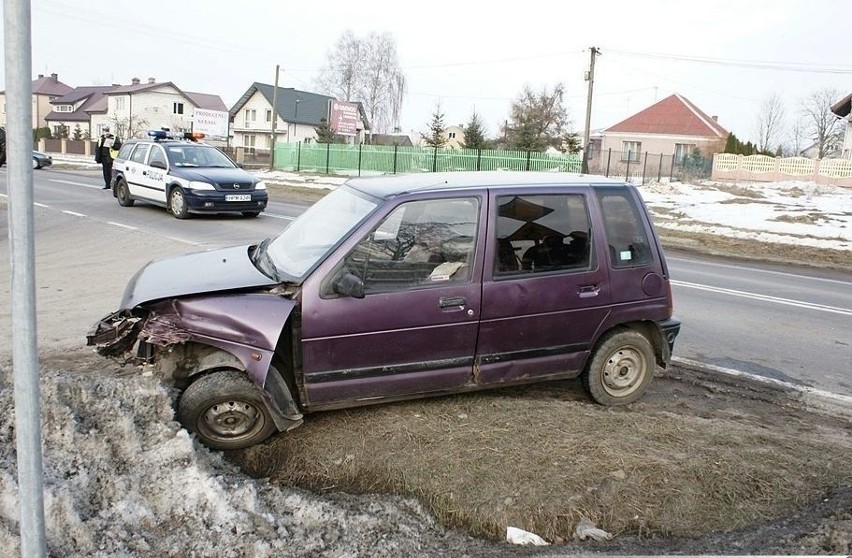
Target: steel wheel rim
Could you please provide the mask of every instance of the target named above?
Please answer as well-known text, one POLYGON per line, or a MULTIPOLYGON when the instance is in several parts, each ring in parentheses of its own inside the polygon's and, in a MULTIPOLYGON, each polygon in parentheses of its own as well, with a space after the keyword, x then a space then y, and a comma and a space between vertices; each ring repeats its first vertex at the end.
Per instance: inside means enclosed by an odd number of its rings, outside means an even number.
POLYGON ((37 159, 33 158, 32 163, 32 168, 34 169, 38 169, 39 167, 39 165, 37 159))
POLYGON ((181 214, 184 209, 184 200, 180 190, 175 190, 172 194, 171 200, 171 204, 172 208, 174 214, 181 214))
POLYGON ((119 198, 122 202, 126 202, 128 198, 128 193, 126 183, 120 182, 117 187, 117 193, 119 198))
POLYGON ((642 384, 648 372, 648 364, 642 352, 635 347, 625 346, 613 351, 609 356, 603 369, 602 382, 604 390, 610 395, 616 397, 625 397, 637 390, 642 384))
POLYGON ((234 442, 252 438, 265 428, 265 416, 257 406, 250 402, 239 400, 226 400, 207 407, 199 417, 197 424, 199 433, 209 439, 221 442, 234 442))

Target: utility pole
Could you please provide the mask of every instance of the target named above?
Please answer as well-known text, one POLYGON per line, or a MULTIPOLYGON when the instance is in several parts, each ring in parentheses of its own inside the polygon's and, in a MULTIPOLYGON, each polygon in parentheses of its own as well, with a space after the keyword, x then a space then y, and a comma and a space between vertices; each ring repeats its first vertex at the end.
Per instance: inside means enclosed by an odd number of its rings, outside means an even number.
POLYGON ((590 130, 593 90, 595 61, 596 55, 601 53, 594 45, 591 49, 589 69, 585 77, 588 82, 588 89, 587 106, 584 133, 583 158, 581 172, 585 174, 589 173, 588 164, 588 153, 590 145, 590 130))
POLYGON ((275 155, 276 133, 278 116, 277 107, 277 99, 280 69, 280 65, 276 65, 275 74, 273 95, 272 104, 272 116, 271 139, 270 165, 269 170, 272 171, 275 169, 275 155))
POLYGON ((29 558, 42 558, 46 555, 40 399, 37 336, 33 195, 33 175, 30 165, 33 121, 31 76, 32 71, 31 9, 29 0, 5 0, 3 17, 6 96, 7 185, 11 288, 12 358, 14 377, 14 406, 19 504, 20 555, 29 558))

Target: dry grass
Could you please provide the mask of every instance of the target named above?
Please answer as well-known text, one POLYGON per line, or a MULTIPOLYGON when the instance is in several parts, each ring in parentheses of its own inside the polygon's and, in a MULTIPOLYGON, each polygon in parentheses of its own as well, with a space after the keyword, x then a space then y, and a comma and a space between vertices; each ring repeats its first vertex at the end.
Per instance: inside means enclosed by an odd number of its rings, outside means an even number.
POLYGON ((818 212, 808 212, 810 213, 793 215, 787 214, 780 215, 769 220, 774 221, 792 223, 815 224, 826 219, 825 214, 818 212))
POLYGON ((787 424, 777 428, 743 412, 672 413, 668 396, 622 408, 606 408, 590 404, 571 381, 546 385, 312 415, 300 430, 279 436, 267 444, 240 452, 235 459, 252 474, 271 477, 274 482, 322 491, 401 494, 421 499, 443 524, 494 539, 503 538, 507 526, 521 527, 551 540, 569 539, 581 513, 609 532, 692 536, 718 530, 734 529, 776 516, 818 496, 831 487, 852 483, 851 441, 804 435, 787 424))
POLYGON ((728 193, 735 196, 756 199, 764 198, 765 197, 761 191, 749 189, 748 187, 742 186, 735 184, 719 183, 713 185, 712 189, 728 193))

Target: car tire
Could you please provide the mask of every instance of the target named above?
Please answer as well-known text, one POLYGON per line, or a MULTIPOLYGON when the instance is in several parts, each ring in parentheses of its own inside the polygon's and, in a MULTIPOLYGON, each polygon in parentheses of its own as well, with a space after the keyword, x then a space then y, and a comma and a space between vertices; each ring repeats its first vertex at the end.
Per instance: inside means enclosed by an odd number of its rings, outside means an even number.
POLYGON ((124 178, 119 178, 115 184, 115 194, 120 206, 125 207, 132 207, 135 202, 130 195, 128 186, 124 178))
POLYGON ((257 211, 245 211, 241 214, 245 217, 250 218, 254 218, 259 216, 261 212, 257 211))
POLYGON ((656 362, 652 345, 645 336, 634 330, 619 329, 606 334, 598 344, 587 367, 581 375, 583 387, 595 402, 606 406, 627 404, 638 400, 644 393, 654 374, 656 362))
POLYGON ((183 426, 195 434, 207 446, 213 449, 230 450, 245 448, 259 443, 277 431, 275 424, 267 408, 259 388, 254 385, 244 372, 236 370, 224 370, 202 376, 194 381, 185 389, 178 402, 178 419, 183 426))
POLYGON ((178 186, 176 186, 169 192, 169 209, 176 219, 186 219, 189 214, 188 206, 182 189, 178 186))
POLYGON ((42 168, 41 167, 37 158, 33 157, 32 160, 32 167, 34 170, 38 169, 42 168))

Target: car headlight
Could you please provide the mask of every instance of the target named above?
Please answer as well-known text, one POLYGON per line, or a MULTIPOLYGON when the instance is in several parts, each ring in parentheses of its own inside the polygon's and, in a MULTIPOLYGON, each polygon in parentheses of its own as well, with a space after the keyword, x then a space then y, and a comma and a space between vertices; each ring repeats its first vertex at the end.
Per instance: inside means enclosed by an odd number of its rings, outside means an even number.
POLYGON ((266 185, 264 181, 259 181, 259 182, 255 184, 255 189, 258 190, 265 190, 267 189, 266 185))
POLYGON ((207 182, 197 181, 189 181, 189 189, 200 190, 215 190, 215 187, 211 184, 207 182))

